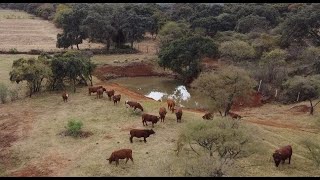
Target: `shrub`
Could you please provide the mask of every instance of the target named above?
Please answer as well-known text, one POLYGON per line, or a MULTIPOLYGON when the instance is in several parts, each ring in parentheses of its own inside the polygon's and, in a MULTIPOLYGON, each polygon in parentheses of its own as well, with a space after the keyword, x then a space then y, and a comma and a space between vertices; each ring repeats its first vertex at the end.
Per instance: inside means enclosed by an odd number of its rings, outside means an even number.
POLYGON ((219 46, 219 51, 222 57, 226 57, 230 58, 234 61, 238 61, 247 60, 251 59, 255 57, 255 51, 253 47, 251 45, 246 42, 238 40, 233 40, 235 41, 228 41, 221 43, 220 48, 219 46))
POLYGON ((80 121, 78 121, 74 119, 73 119, 68 122, 67 133, 71 135, 72 136, 76 137, 80 134, 82 126, 83 126, 83 123, 80 121))
POLYGON ((10 50, 9 48, 9 52, 13 54, 19 53, 17 52, 19 51, 15 48, 11 48, 10 50))
POLYGON ((6 85, 2 83, 0 83, 0 101, 1 103, 5 103, 7 99, 6 99, 8 95, 8 89, 6 85))
POLYGON ((9 92, 11 101, 14 101, 18 99, 19 97, 17 89, 11 89, 9 92))

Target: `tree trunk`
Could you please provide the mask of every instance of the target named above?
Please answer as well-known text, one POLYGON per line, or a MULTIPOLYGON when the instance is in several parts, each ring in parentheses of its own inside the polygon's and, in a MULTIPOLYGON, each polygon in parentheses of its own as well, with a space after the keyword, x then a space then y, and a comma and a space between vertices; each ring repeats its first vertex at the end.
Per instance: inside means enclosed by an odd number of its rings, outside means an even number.
POLYGON ((133 50, 133 39, 131 42, 131 47, 133 50))
POLYGON ((78 44, 76 44, 77 48, 78 51, 79 49, 79 48, 78 44))
POLYGON ((313 115, 314 109, 312 102, 312 100, 309 100, 310 104, 310 115, 313 115))
POLYGON ((106 45, 107 51, 109 51, 111 42, 110 41, 109 37, 107 40, 107 44, 106 45))
POLYGON ((91 73, 89 76, 89 78, 91 86, 93 86, 92 77, 91 73))
POLYGON ((73 49, 73 45, 71 45, 71 49, 73 49))
POLYGON ((76 91, 75 83, 76 79, 73 79, 73 82, 74 94, 76 91))
POLYGON ((231 109, 233 102, 230 103, 229 102, 225 110, 225 115, 223 116, 227 116, 227 115, 231 109))

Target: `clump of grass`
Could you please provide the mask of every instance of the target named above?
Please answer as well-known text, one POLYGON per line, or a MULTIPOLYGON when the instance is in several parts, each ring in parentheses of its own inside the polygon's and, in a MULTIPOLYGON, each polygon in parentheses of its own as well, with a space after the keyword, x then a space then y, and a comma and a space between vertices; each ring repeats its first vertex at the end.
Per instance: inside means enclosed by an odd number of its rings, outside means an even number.
POLYGON ((11 48, 10 50, 9 48, 9 52, 13 54, 19 53, 17 52, 19 51, 15 48, 11 48))
POLYGON ((8 93, 8 89, 6 85, 2 83, 0 83, 0 103, 5 103, 7 100, 8 93))
POLYGON ((10 95, 11 101, 14 101, 18 99, 19 97, 17 89, 12 89, 9 91, 10 95))
POLYGON ((82 126, 83 126, 83 123, 82 122, 75 119, 70 119, 72 120, 69 120, 67 127, 67 134, 72 135, 70 136, 76 137, 80 135, 82 126))

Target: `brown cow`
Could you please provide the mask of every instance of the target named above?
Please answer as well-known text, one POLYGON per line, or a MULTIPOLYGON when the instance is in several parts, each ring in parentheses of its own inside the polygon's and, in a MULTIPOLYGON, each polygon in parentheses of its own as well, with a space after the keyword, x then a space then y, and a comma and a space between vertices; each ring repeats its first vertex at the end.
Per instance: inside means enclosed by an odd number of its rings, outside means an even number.
POLYGON ((183 113, 182 112, 182 108, 180 107, 176 109, 175 108, 176 119, 177 117, 177 122, 181 122, 181 118, 183 113))
POLYGON ((152 122, 152 126, 153 128, 155 123, 156 124, 159 120, 160 117, 158 116, 148 114, 144 113, 142 115, 142 120, 143 126, 146 125, 147 127, 147 121, 152 122))
POLYGON ((130 141, 132 143, 133 143, 132 138, 133 140, 133 137, 141 138, 142 136, 144 139, 145 144, 147 142, 146 139, 148 137, 152 134, 156 134, 155 133, 152 128, 151 130, 145 129, 133 129, 131 130, 130 131, 130 136, 131 134, 130 141))
POLYGON ((143 111, 143 108, 140 104, 140 103, 132 101, 125 101, 125 104, 128 109, 128 106, 133 107, 135 112, 136 109, 141 109, 139 110, 143 111))
POLYGON ((97 90, 97 97, 99 100, 102 96, 103 98, 103 92, 106 91, 106 88, 101 88, 97 90))
POLYGON ((116 167, 119 163, 119 159, 126 159, 126 164, 130 158, 133 163, 132 152, 132 150, 130 149, 122 149, 112 152, 111 156, 107 159, 105 160, 109 160, 109 164, 110 164, 114 161, 116 161, 116 167))
POLYGON ((202 116, 203 119, 209 120, 213 118, 213 114, 209 112, 202 116))
POLYGON ((290 158, 289 159, 289 164, 290 164, 292 153, 292 147, 289 145, 282 147, 274 152, 273 154, 273 158, 275 163, 275 165, 277 168, 280 163, 282 160, 282 164, 284 164, 286 159, 290 158))
POLYGON ((237 114, 232 112, 228 112, 228 115, 234 119, 241 119, 242 117, 241 116, 237 114))
POLYGON ((69 97, 68 93, 64 92, 62 95, 63 101, 66 102, 68 101, 68 95, 69 97))
POLYGON ((93 93, 97 92, 98 89, 103 88, 103 86, 98 86, 94 87, 90 87, 88 88, 89 92, 89 94, 90 96, 92 92, 93 93))
POLYGON ((119 93, 118 95, 114 95, 113 97, 114 105, 118 103, 116 102, 120 102, 121 96, 119 93))
POLYGON ((167 113, 167 112, 165 107, 161 107, 159 110, 159 113, 161 122, 164 122, 165 117, 167 113))
POLYGON ((172 113, 174 113, 175 101, 172 99, 167 99, 167 101, 168 109, 172 111, 172 113))
POLYGON ((106 92, 108 96, 110 101, 111 101, 111 97, 114 96, 115 91, 113 89, 109 91, 106 91, 106 92))

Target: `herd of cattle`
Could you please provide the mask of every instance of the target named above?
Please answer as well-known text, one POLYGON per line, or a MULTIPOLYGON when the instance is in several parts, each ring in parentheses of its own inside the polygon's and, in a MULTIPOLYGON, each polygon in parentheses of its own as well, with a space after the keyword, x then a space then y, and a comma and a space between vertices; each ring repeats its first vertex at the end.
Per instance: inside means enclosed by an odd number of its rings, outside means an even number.
MULTIPOLYGON (((103 97, 103 94, 105 91, 110 101, 111 101, 111 97, 115 105, 120 102, 121 96, 120 94, 115 95, 115 91, 113 89, 108 91, 102 86, 98 86, 94 87, 88 87, 89 95, 92 93, 97 93, 97 98, 99 99, 103 97)), ((275 151, 272 156, 274 160, 276 168, 282 160, 282 164, 284 164, 285 160, 289 158, 289 164, 290 164, 292 153, 292 146, 288 145, 276 150, 275 151)), ((159 120, 163 123, 167 112, 165 107, 160 107, 159 112, 159 116, 151 115, 153 114, 142 113, 142 120, 143 126, 147 126, 147 122, 151 122, 153 127, 159 120)), ((119 149, 121 150, 114 151, 107 160, 108 160, 110 164, 114 161, 116 162, 116 167, 119 163, 119 159, 126 159, 126 164, 129 159, 133 162, 132 151, 131 149, 119 149)), ((152 129, 130 129, 130 137, 129 139, 132 144, 133 142, 133 137, 140 138, 144 137, 144 141, 146 144, 146 138, 155 133, 152 129)), ((167 104, 169 111, 176 114, 177 123, 181 122, 182 114, 182 108, 177 106, 176 105, 174 99, 167 99, 167 104)), ((143 112, 144 110, 140 103, 133 101, 125 101, 126 108, 130 107, 134 110, 139 109, 143 112)), ((202 116, 202 118, 208 120, 213 119, 213 113, 209 112, 202 116)), ((241 119, 241 116, 233 112, 229 112, 228 115, 234 119, 241 119)), ((69 94, 65 92, 62 95, 63 101, 66 102, 68 101, 69 94)))

